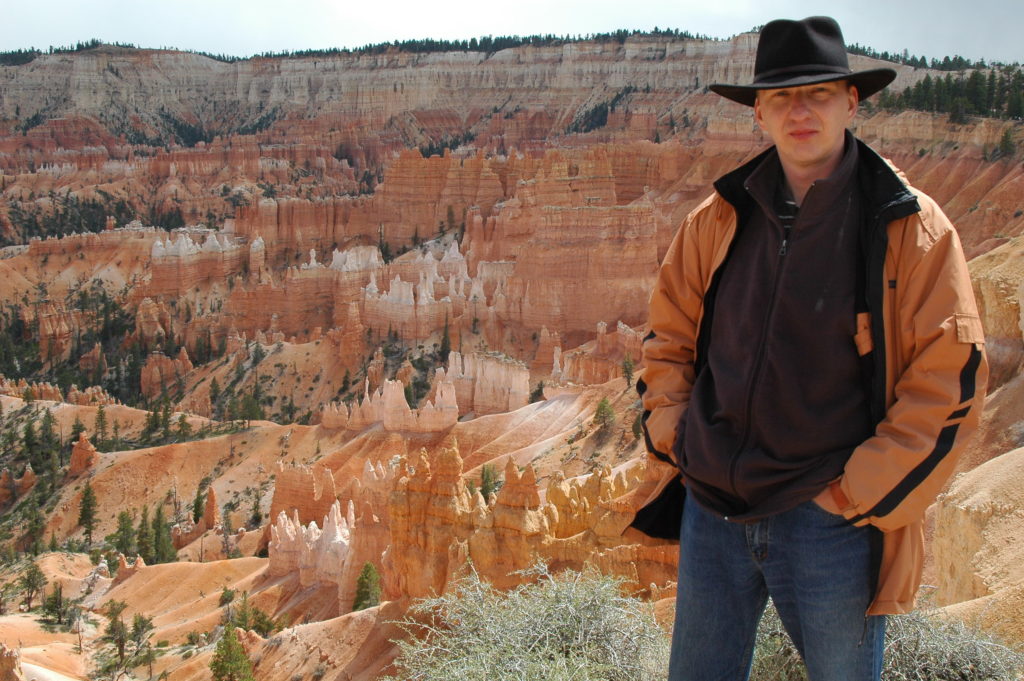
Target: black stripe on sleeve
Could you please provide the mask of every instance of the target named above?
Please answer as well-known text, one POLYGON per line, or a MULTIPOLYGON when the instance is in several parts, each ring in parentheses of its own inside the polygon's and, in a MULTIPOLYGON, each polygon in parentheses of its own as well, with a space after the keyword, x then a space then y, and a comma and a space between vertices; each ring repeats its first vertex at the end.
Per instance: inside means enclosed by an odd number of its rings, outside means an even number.
POLYGON ((951 421, 965 417, 969 413, 971 406, 969 405, 962 408, 951 413, 947 419, 947 421, 951 421))
MULTIPOLYGON (((654 446, 647 427, 647 421, 651 413, 651 410, 644 410, 641 419, 641 428, 644 438, 646 449, 657 458, 671 464, 674 464, 670 457, 664 453, 657 450, 654 446)), ((638 394, 642 397, 648 388, 642 378, 637 380, 636 387, 638 394)))
MULTIPOLYGON (((953 424, 943 428, 931 453, 920 463, 888 494, 869 511, 864 516, 874 516, 879 517, 884 516, 891 512, 918 486, 928 477, 953 447, 958 429, 960 424, 953 424)), ((855 522, 863 516, 859 516, 851 521, 855 522)))
POLYGON ((981 362, 981 352, 976 344, 972 344, 972 349, 968 360, 962 370, 960 376, 960 385, 961 389, 960 402, 962 404, 969 401, 974 397, 976 389, 976 378, 978 369, 981 362))
POLYGON ((647 420, 651 413, 651 410, 645 410, 642 415, 641 422, 641 428, 644 436, 645 444, 647 451, 658 459, 667 463, 675 465, 668 455, 656 449, 653 444, 647 425, 647 420))
MULTIPOLYGON (((891 512, 918 486, 928 477, 951 450, 954 444, 960 423, 949 424, 948 422, 966 416, 972 405, 967 405, 951 413, 944 428, 940 432, 933 449, 926 458, 905 476, 902 481, 869 511, 850 519, 854 523, 868 516, 882 517, 891 512)), ((976 376, 981 360, 981 353, 977 345, 973 343, 971 352, 960 374, 961 404, 973 400, 976 388, 976 376)))

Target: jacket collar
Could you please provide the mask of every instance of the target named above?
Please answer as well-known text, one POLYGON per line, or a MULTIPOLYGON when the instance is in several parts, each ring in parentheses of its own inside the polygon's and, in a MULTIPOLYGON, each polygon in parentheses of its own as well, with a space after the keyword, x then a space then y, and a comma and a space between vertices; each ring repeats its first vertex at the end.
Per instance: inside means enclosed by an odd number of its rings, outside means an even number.
MULTIPOLYGON (((858 177, 862 194, 866 200, 865 215, 883 223, 912 214, 920 210, 917 200, 895 168, 866 144, 847 131, 847 135, 857 145, 858 177)), ((744 187, 745 182, 767 157, 776 152, 773 145, 743 165, 718 179, 714 184, 716 191, 735 208, 741 223, 757 204, 744 187)))

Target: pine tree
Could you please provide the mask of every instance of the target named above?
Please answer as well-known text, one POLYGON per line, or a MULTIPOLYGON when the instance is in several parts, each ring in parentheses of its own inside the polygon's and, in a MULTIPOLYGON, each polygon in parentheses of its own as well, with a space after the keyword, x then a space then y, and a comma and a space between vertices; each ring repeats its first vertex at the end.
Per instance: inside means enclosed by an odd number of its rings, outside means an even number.
POLYGON ((622 369, 624 378, 626 379, 627 387, 632 386, 632 380, 635 367, 634 361, 630 355, 627 355, 622 363, 622 369))
POLYGON ((251 420, 262 420, 265 416, 264 412, 257 398, 254 394, 250 393, 243 396, 241 407, 241 418, 246 421, 246 427, 249 427, 251 420))
POLYGON ((103 640, 114 645, 117 651, 119 663, 123 664, 125 659, 127 642, 129 637, 128 629, 121 615, 128 604, 122 601, 112 600, 107 603, 107 612, 108 624, 104 632, 103 640))
POLYGON ((1011 90, 1008 96, 1007 111, 1007 117, 1015 120, 1024 118, 1024 92, 1011 90))
POLYGON ((236 635, 235 627, 230 623, 225 626, 223 636, 217 645, 210 665, 213 681, 255 681, 252 665, 236 635))
POLYGON ((28 541, 28 550, 33 555, 38 555, 43 550, 43 536, 45 532, 45 520, 39 506, 39 498, 34 494, 29 498, 26 510, 27 520, 26 524, 27 526, 26 536, 28 541))
POLYGON ((602 398, 597 407, 594 418, 594 422, 602 429, 610 427, 614 423, 615 419, 614 411, 606 398, 602 398))
POLYGON ((111 441, 108 447, 108 451, 116 451, 120 450, 122 446, 120 422, 115 419, 113 423, 112 430, 111 441))
POLYGON ((18 584, 24 595, 27 609, 31 611, 33 598, 37 593, 41 593, 47 584, 47 579, 39 567, 32 561, 18 579, 18 584))
MULTIPOLYGON (((51 411, 46 409, 40 422, 39 437, 39 446, 43 457, 45 457, 48 463, 55 459, 54 455, 58 454, 60 446, 59 439, 55 431, 55 420, 51 411)), ((52 469, 52 462, 50 466, 52 469)))
POLYGON ((55 582, 51 594, 44 600, 43 607, 45 613, 50 617, 59 625, 61 624, 67 611, 68 600, 63 597, 63 585, 59 582, 55 582))
POLYGON ((45 467, 45 463, 42 458, 38 440, 33 423, 30 419, 25 424, 22 435, 22 450, 23 454, 29 461, 32 466, 34 471, 42 471, 45 467))
POLYGON ((150 676, 152 676, 152 664, 155 660, 155 655, 149 639, 154 629, 152 619, 136 612, 133 617, 132 627, 128 634, 128 641, 132 644, 133 652, 130 666, 148 663, 150 667, 150 676))
POLYGON ((999 153, 1001 157, 1007 157, 1012 156, 1015 152, 1015 144, 1012 135, 1012 129, 1007 127, 1002 136, 998 148, 999 153))
POLYGON ((176 554, 170 532, 170 527, 165 518, 162 504, 158 504, 154 513, 152 525, 153 549, 153 561, 156 563, 163 563, 175 561, 176 554))
POLYGON ((192 436, 192 427, 188 422, 185 414, 183 412, 179 417, 177 421, 177 437, 179 442, 187 441, 192 436))
POLYGON ((2 437, 0 435, 0 445, 5 456, 10 456, 13 454, 18 438, 16 431, 12 422, 5 427, 2 437))
POLYGON ((197 489, 192 506, 192 517, 194 523, 198 523, 203 516, 205 507, 205 500, 206 496, 205 491, 205 486, 201 484, 197 489))
POLYGON ((104 406, 100 405, 97 410, 94 423, 94 443, 98 450, 103 451, 107 442, 108 436, 108 425, 104 406))
POLYGON ((481 477, 480 492, 483 497, 485 502, 489 503, 492 496, 500 489, 501 485, 497 472, 494 466, 490 464, 484 464, 481 469, 481 477))
POLYGON ((225 558, 231 558, 232 549, 231 548, 231 536, 233 532, 233 528, 231 520, 229 507, 226 504, 222 510, 222 548, 225 558))
POLYGON ((117 525, 113 538, 113 545, 116 550, 127 557, 135 555, 135 532, 131 516, 128 511, 122 511, 118 514, 117 525))
POLYGON ((211 405, 215 405, 220 395, 220 387, 216 377, 213 377, 210 384, 209 393, 209 397, 211 405))
POLYGON ((451 351, 451 342, 448 317, 446 313, 441 342, 439 352, 441 361, 444 362, 448 361, 448 358, 451 351))
POLYGON ((165 397, 159 418, 161 435, 162 440, 167 443, 171 438, 171 406, 169 401, 165 397))
POLYGON ((153 537, 152 527, 149 519, 148 506, 144 504, 140 517, 136 534, 136 542, 138 553, 143 559, 144 563, 151 564, 154 562, 153 537))
POLYGON ((254 492, 252 499, 252 503, 249 520, 249 524, 254 528, 258 528, 262 522, 263 516, 260 506, 260 495, 258 490, 254 492))
POLYGON ((92 535, 96 522, 97 500, 94 492, 89 481, 87 479, 82 495, 77 523, 80 526, 85 530, 85 536, 87 544, 92 544, 92 535))
POLYGON ((77 414, 76 415, 71 430, 71 434, 68 443, 73 446, 73 445, 79 438, 80 434, 86 430, 85 426, 81 421, 77 414))
POLYGON ((380 579, 379 574, 372 562, 366 562, 363 567, 357 579, 356 590, 353 605, 353 611, 357 611, 378 605, 380 601, 380 579))
POLYGON ((160 416, 158 412, 154 411, 148 411, 145 424, 140 436, 141 440, 145 443, 151 443, 156 434, 160 429, 160 416))

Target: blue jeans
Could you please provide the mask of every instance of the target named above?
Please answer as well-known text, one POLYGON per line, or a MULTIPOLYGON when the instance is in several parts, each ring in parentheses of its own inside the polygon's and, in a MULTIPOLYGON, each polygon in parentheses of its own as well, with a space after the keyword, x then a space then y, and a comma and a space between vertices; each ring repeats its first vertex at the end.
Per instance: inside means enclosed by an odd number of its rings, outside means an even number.
POLYGON ((731 523, 702 508, 688 493, 682 520, 677 603, 669 673, 669 681, 746 681, 750 673, 757 626, 770 595, 782 621, 807 666, 809 681, 875 681, 880 678, 884 644, 885 617, 865 615, 873 596, 875 581, 873 563, 878 530, 852 525, 809 500, 792 510, 748 524, 731 523))

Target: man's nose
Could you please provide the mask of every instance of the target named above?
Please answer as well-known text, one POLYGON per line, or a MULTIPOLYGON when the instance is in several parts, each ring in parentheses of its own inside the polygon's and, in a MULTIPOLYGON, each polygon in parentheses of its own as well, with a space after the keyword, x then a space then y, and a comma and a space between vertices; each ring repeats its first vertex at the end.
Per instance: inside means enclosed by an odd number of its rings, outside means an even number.
POLYGON ((809 113, 810 109, 807 97, 803 92, 796 91, 791 98, 790 115, 794 117, 801 117, 806 115, 809 113))

